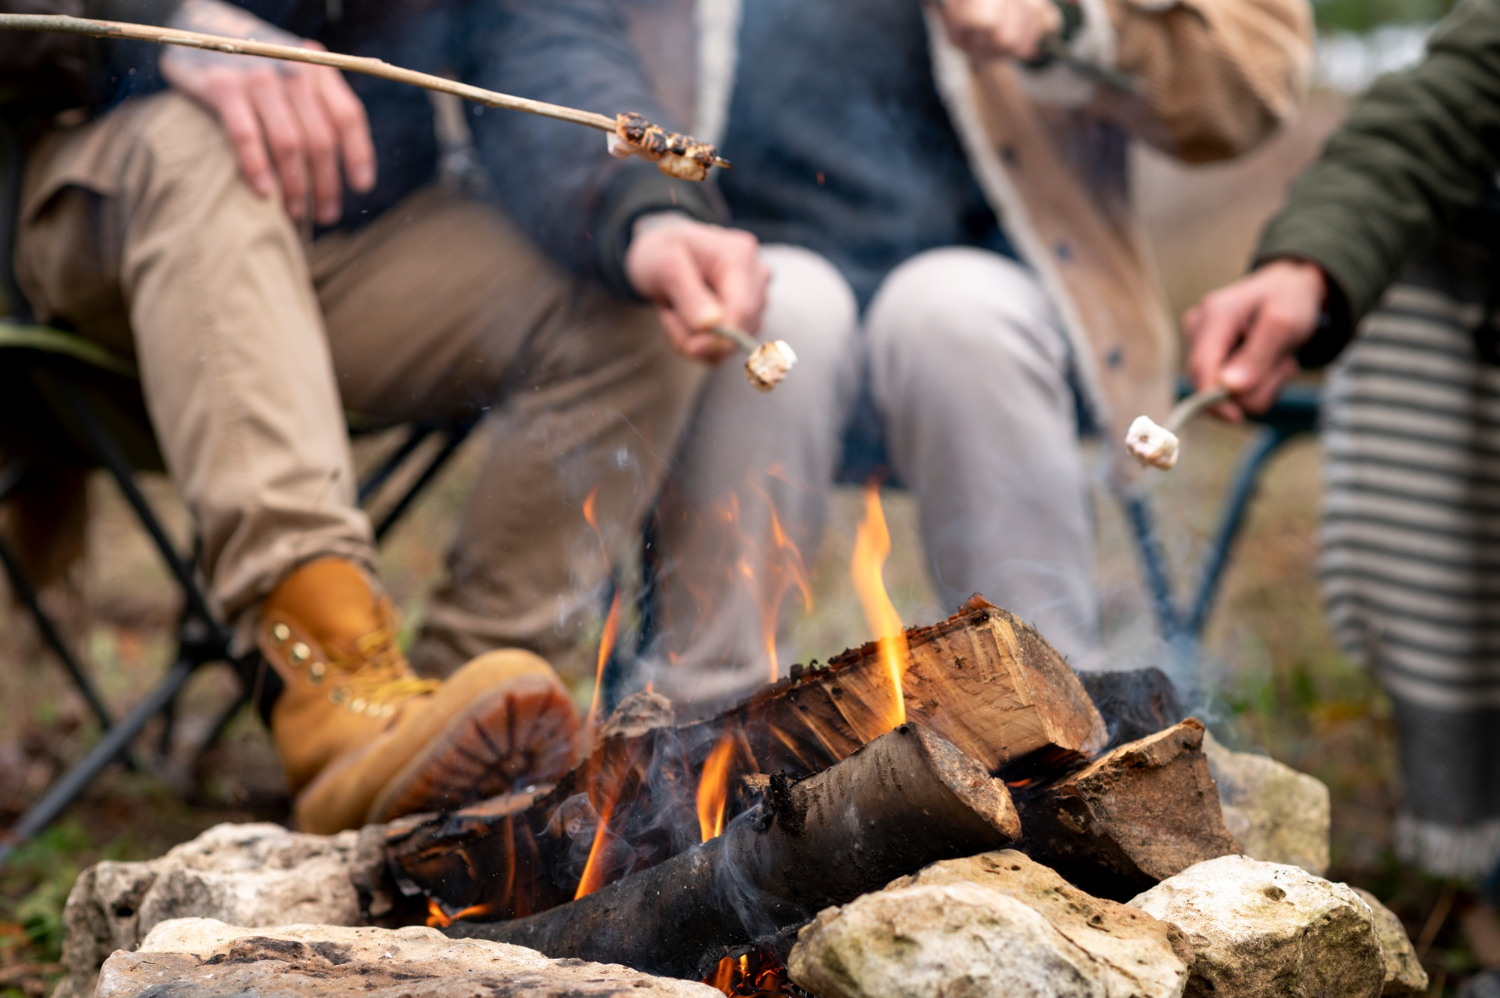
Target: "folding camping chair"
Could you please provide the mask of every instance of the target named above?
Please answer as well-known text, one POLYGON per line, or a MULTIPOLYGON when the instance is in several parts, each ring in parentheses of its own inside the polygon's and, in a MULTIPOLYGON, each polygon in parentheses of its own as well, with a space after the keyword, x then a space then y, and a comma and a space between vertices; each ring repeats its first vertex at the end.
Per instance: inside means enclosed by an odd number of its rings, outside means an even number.
MULTIPOLYGON (((0 467, 0 507, 16 496, 39 467, 105 468, 161 556, 184 604, 172 664, 158 684, 125 715, 116 717, 39 598, 38 589, 15 552, 0 537, 0 565, 16 598, 32 617, 45 644, 53 651, 102 729, 102 739, 32 805, 10 830, 0 831, 0 866, 19 845, 49 825, 103 770, 118 758, 133 766, 129 745, 155 716, 164 717, 159 755, 169 747, 177 696, 192 675, 205 664, 231 661, 228 629, 211 611, 195 567, 196 558, 179 551, 138 486, 136 472, 163 470, 133 363, 92 342, 64 330, 36 325, 14 279, 11 254, 20 189, 21 151, 16 130, 0 115, 0 296, 11 314, 0 308, 0 436, 6 463, 0 467)), ((358 486, 360 505, 372 506, 405 469, 417 469, 414 479, 387 504, 373 526, 377 542, 387 535, 463 443, 483 414, 479 411, 450 421, 414 424, 358 486)), ((213 726, 203 748, 217 739, 249 699, 248 688, 213 726)), ((382 426, 350 426, 355 435, 391 428, 382 426)))

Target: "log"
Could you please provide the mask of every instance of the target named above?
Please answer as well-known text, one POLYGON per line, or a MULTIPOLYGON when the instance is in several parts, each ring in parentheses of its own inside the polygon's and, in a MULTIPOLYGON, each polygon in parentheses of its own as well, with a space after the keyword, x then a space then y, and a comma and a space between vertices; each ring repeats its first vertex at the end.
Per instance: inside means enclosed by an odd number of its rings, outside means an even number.
POLYGON ((1187 714, 1181 707, 1174 684, 1167 675, 1155 667, 1135 670, 1100 672, 1079 672, 1078 676, 1094 704, 1104 718, 1109 735, 1108 749, 1143 738, 1172 726, 1185 719, 1187 714))
POLYGON ((1242 850, 1223 822, 1218 792, 1202 750, 1204 726, 1191 717, 1171 728, 1116 748, 1078 772, 1047 784, 1017 790, 1015 801, 1025 829, 1021 849, 1090 894, 1123 902, 1199 862, 1242 850))
MULTIPOLYGON (((608 821, 594 869, 606 883, 654 865, 701 841, 696 795, 707 758, 716 748, 729 751, 724 824, 757 802, 760 794, 740 791, 753 774, 784 773, 795 780, 820 772, 894 727, 894 684, 874 642, 835 657, 824 668, 794 668, 790 678, 764 688, 730 710, 694 724, 630 730, 601 740, 587 760, 552 788, 503 798, 452 814, 415 816, 390 825, 386 852, 403 891, 428 894, 448 916, 507 919, 545 910, 575 898, 603 815, 608 821)), ((976 597, 943 623, 906 631, 909 648, 902 684, 906 718, 937 733, 990 771, 1014 781, 1079 767, 1104 746, 1108 732, 1082 685, 1063 659, 1027 624, 976 597)))
POLYGON ((488 939, 530 947, 552 957, 619 963, 650 973, 701 979, 723 958, 805 922, 825 906, 843 904, 940 859, 967 856, 1015 841, 1022 827, 1005 784, 931 730, 910 722, 880 737, 818 775, 793 784, 778 777, 764 802, 741 816, 723 834, 644 871, 548 912, 503 923, 459 922, 445 930, 450 936, 488 939))

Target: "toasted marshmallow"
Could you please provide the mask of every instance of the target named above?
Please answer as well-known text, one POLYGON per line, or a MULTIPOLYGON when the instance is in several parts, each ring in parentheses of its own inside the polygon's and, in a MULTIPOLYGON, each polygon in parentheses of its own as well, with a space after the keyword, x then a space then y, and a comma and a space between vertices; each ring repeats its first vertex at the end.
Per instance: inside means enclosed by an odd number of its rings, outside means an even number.
POLYGON ((785 340, 775 340, 759 345, 749 357, 745 366, 747 377, 751 385, 763 392, 769 392, 785 378, 797 361, 796 353, 785 340))
POLYGON ((1181 445, 1177 435, 1146 416, 1139 416, 1130 425, 1125 442, 1128 452, 1142 464, 1169 471, 1176 465, 1181 445))

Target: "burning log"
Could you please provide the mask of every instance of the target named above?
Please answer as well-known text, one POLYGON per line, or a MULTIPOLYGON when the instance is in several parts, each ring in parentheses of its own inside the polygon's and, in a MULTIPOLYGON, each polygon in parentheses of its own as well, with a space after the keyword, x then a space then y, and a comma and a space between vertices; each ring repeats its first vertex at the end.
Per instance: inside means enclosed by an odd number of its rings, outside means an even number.
POLYGON ((944 623, 905 632, 906 649, 893 674, 887 641, 843 653, 821 669, 793 668, 791 678, 763 689, 738 706, 708 720, 602 739, 587 761, 552 787, 517 794, 452 814, 419 816, 392 823, 387 834, 387 855, 403 891, 434 898, 436 917, 513 918, 547 910, 685 851, 759 801, 759 793, 745 792, 747 776, 780 773, 796 780, 823 771, 907 719, 928 727, 985 768, 1010 780, 1034 778, 1081 766, 1106 743, 1105 725, 1073 671, 1028 625, 977 598, 944 623), (706 763, 715 752, 719 756, 712 793, 702 793, 706 763))
POLYGON ((1015 796, 1025 832, 1021 849, 1090 894, 1122 902, 1199 862, 1242 850, 1224 825, 1218 793, 1202 749, 1204 726, 1191 717, 1169 729, 1116 748, 1077 773, 1015 796))
POLYGON ((1018 838, 1022 826, 1004 783, 989 776, 983 766, 925 727, 907 723, 873 741, 825 771, 797 783, 775 778, 763 803, 745 813, 721 835, 653 867, 551 911, 505 923, 457 923, 445 930, 450 936, 489 939, 531 947, 547 955, 625 964, 643 971, 701 979, 726 955, 806 921, 825 906, 842 904, 932 862, 997 848, 1018 838))

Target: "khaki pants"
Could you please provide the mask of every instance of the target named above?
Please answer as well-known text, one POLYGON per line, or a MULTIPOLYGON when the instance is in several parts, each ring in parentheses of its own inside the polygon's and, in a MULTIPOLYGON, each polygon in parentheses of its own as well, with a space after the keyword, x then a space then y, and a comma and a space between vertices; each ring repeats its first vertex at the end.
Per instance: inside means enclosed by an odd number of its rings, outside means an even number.
POLYGON ((433 189, 417 193, 354 233, 332 233, 307 245, 274 198, 258 198, 244 182, 217 122, 188 98, 169 93, 133 102, 81 128, 52 135, 36 153, 28 170, 18 242, 18 279, 44 321, 64 321, 138 360, 147 404, 168 468, 200 530, 211 600, 226 618, 252 627, 257 604, 293 566, 319 555, 372 562, 371 525, 357 508, 344 410, 397 421, 492 409, 492 445, 448 558, 448 579, 434 596, 414 659, 442 671, 495 646, 524 646, 551 657, 573 640, 572 627, 592 613, 609 565, 580 508, 594 488, 599 526, 611 543, 634 543, 637 518, 652 498, 691 404, 699 371, 671 354, 649 309, 617 302, 553 267, 491 206, 433 189))
MULTIPOLYGON (((767 637, 796 604, 802 559, 811 564, 821 538, 827 491, 841 461, 842 433, 862 377, 867 376, 896 474, 918 499, 922 540, 940 597, 953 608, 975 591, 1033 623, 1077 667, 1101 667, 1088 498, 1065 336, 1045 293, 1029 270, 997 254, 966 248, 937 249, 910 259, 885 279, 861 322, 851 289, 830 262, 805 249, 770 245, 762 253, 773 274, 762 337, 787 339, 800 357, 796 369, 772 394, 762 396, 747 385, 738 364, 726 363, 711 375, 662 504, 658 559, 662 566, 659 658, 651 676, 658 692, 705 706, 733 698, 769 677, 767 637)), ((781 640, 778 666, 839 650, 790 648, 781 640)))

